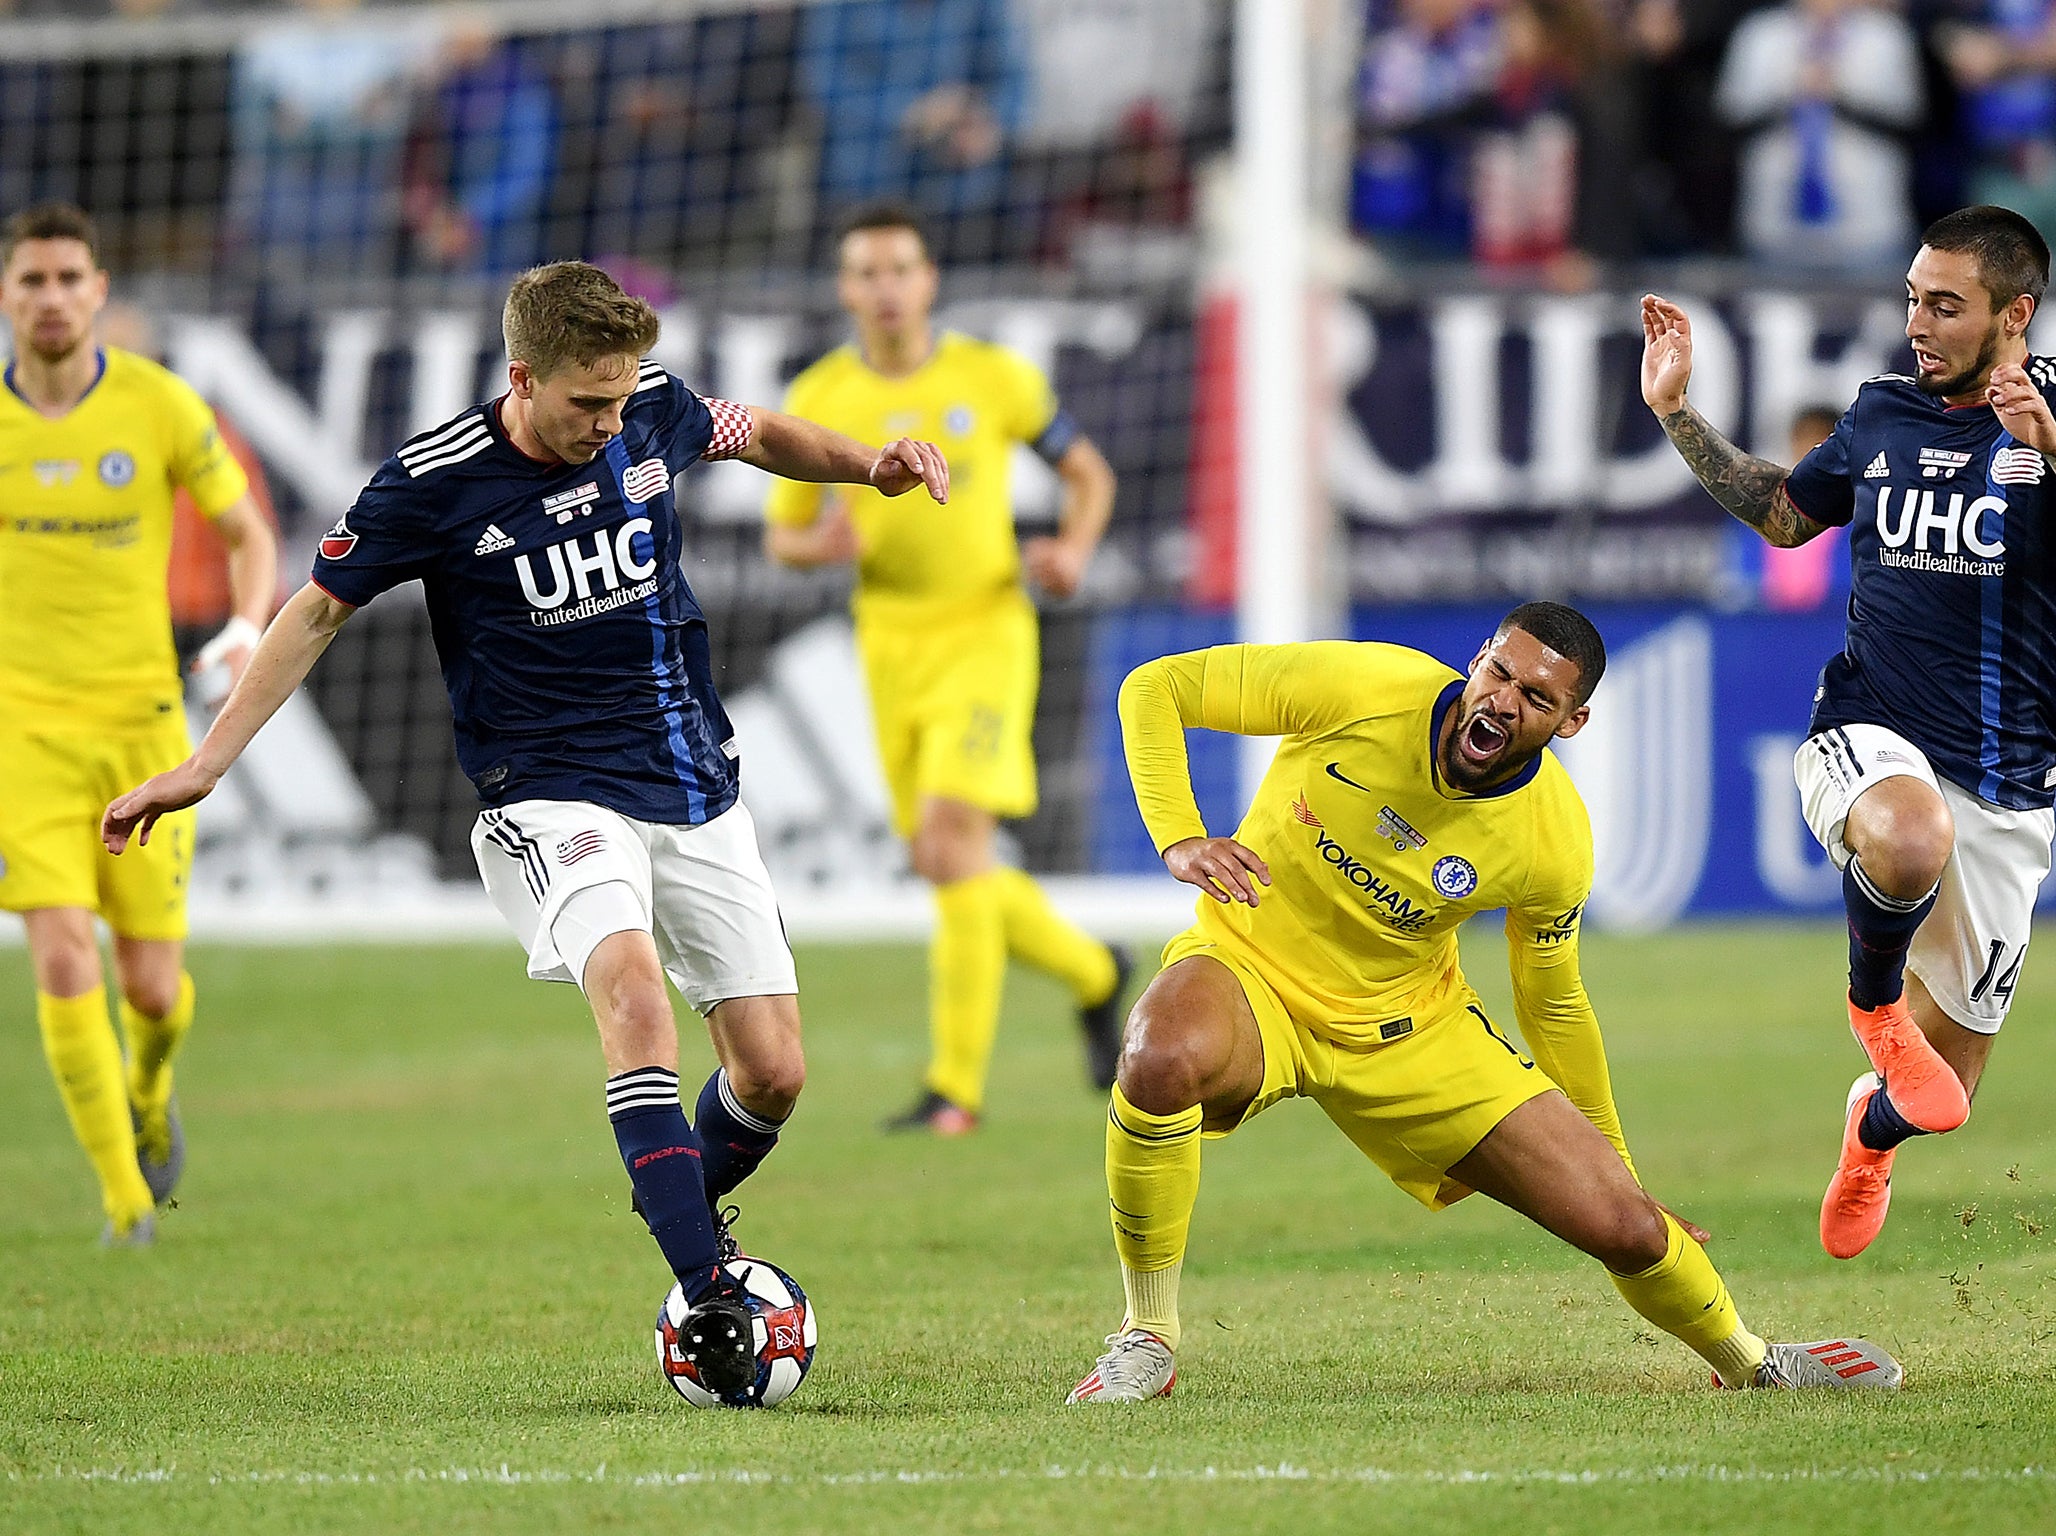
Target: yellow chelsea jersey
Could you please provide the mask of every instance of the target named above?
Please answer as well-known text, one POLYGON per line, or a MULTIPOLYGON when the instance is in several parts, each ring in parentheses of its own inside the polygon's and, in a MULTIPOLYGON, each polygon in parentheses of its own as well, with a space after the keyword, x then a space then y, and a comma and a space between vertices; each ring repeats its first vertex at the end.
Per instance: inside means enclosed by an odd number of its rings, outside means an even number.
POLYGON ((25 723, 75 723, 106 727, 147 723, 177 709, 181 694, 171 636, 167 578, 175 489, 183 485, 204 515, 218 516, 248 491, 246 477, 217 432, 212 412, 191 387, 154 362, 110 347, 104 351, 101 376, 78 404, 60 418, 43 417, 14 391, 12 369, 0 394, 0 707, 25 723))
POLYGON ((1566 772, 1546 751, 1511 783, 1485 795, 1463 795, 1444 787, 1432 765, 1434 727, 1461 691, 1461 675, 1420 652, 1379 643, 1320 642, 1293 646, 1228 646, 1161 659, 1136 670, 1121 690, 1124 732, 1139 805, 1159 849, 1205 832, 1189 787, 1180 725, 1285 737, 1235 837, 1267 860, 1273 878, 1256 908, 1201 899, 1199 923, 1209 936, 1261 963, 1294 1009, 1314 1027, 1349 1034, 1423 1007, 1456 979, 1458 925, 1474 912, 1505 907, 1540 959, 1571 951, 1593 870, 1589 821, 1566 772))
POLYGON ((948 505, 938 505, 919 489, 893 499, 866 488, 775 481, 764 513, 772 523, 806 526, 820 514, 826 494, 845 501, 860 543, 855 608, 862 621, 913 623, 975 609, 1019 586, 1019 559, 1008 483, 1014 445, 1038 440, 1058 417, 1057 401, 1048 380, 1034 365, 1008 349, 955 333, 943 333, 926 362, 909 375, 891 379, 872 370, 852 345, 824 356, 793 380, 784 409, 876 446, 905 435, 937 442, 950 466, 951 492, 948 505))
POLYGON ((1584 805, 1560 761, 1546 751, 1512 781, 1480 796, 1445 788, 1433 765, 1433 740, 1444 711, 1457 705, 1464 679, 1444 664, 1408 648, 1374 643, 1318 642, 1276 646, 1227 646, 1150 661, 1130 675, 1119 696, 1125 748, 1139 806, 1159 851, 1189 837, 1208 835, 1191 791, 1182 730, 1193 727, 1285 738, 1234 837, 1265 859, 1272 877, 1254 909, 1201 896, 1196 927, 1205 937, 1253 963, 1307 1028, 1347 1045, 1375 1046, 1407 1018, 1435 1018, 1461 988, 1457 928, 1473 913, 1504 907, 1516 1014, 1535 1058, 1582 1112, 1625 1153, 1596 1018, 1582 984, 1577 957, 1580 920, 1593 878, 1592 834, 1584 805))

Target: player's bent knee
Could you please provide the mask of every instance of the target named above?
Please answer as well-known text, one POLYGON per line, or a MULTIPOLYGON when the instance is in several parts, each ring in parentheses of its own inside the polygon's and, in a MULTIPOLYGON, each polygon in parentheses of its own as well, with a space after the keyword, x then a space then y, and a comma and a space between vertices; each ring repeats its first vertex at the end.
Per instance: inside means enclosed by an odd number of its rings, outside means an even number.
POLYGON ((1903 777, 1889 780, 1859 798, 1852 808, 1847 838, 1869 879, 1889 895, 1910 901, 1926 893, 1937 882, 1954 848, 1955 830, 1948 807, 1941 797, 1919 781, 1903 777))
POLYGON ((147 1018, 161 1019, 171 1014, 178 1004, 179 989, 175 975, 168 984, 163 979, 155 977, 136 980, 123 979, 122 990, 123 998, 133 1010, 147 1018))
POLYGON ((727 1067, 731 1087, 745 1106, 757 1111, 784 1114, 797 1100, 805 1085, 805 1065, 803 1055, 796 1043, 791 1049, 768 1059, 734 1063, 727 1067))
POLYGON ((1645 1198, 1623 1202, 1609 1213, 1589 1250, 1613 1273, 1621 1275, 1641 1274, 1662 1262, 1669 1252, 1670 1240, 1669 1226, 1660 1207, 1645 1198))
POLYGON ((1116 1075, 1122 1094, 1135 1107, 1151 1114, 1173 1114, 1204 1102, 1209 1086, 1227 1064, 1206 1031, 1179 1027, 1159 1017, 1152 1017, 1139 1008, 1131 1014, 1116 1075))

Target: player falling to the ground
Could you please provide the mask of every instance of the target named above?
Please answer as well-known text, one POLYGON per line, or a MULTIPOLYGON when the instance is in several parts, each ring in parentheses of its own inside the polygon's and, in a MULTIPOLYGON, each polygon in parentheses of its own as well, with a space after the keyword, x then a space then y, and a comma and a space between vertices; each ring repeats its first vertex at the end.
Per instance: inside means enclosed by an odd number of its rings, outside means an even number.
POLYGON ((1897 1386, 1898 1363, 1863 1341, 1771 1345, 1747 1328, 1692 1230, 1641 1189, 1617 1118, 1600 1031, 1578 972, 1578 928, 1594 872, 1590 825, 1576 790, 1547 743, 1581 730, 1605 661, 1601 638, 1582 614, 1554 603, 1517 607, 1474 657, 1468 678, 1412 649, 1342 642, 1217 648, 1148 662, 1126 678, 1119 700, 1129 770, 1144 818, 1170 872, 1204 892, 1194 926, 1168 944, 1163 969, 1131 1012, 1105 1139, 1111 1214, 1126 1296, 1125 1320, 1071 1402, 1140 1401, 1170 1392, 1179 1337, 1178 1285, 1200 1178, 1202 1135, 1224 1136, 1285 1097, 1307 1096, 1401 1188, 1433 1210, 1479 1190, 1601 1261, 1632 1308, 1703 1356, 1727 1386, 1897 1386), (1284 739, 1234 838, 1209 836, 1191 792, 1183 732, 1194 727, 1284 739), (1457 928, 1471 913, 1504 907, 1516 1014, 1530 1056, 1488 1015, 1460 970, 1457 928))
POLYGON ((1837 1258, 1861 1253, 1885 1223, 1895 1149, 1909 1137, 1959 1127, 2012 998, 2029 941, 2035 895, 2050 866, 2056 795, 2056 605, 2050 454, 2056 451, 2056 360, 2029 356, 2025 337, 2049 278, 2049 248, 2018 213, 1981 205, 1949 214, 1930 226, 1906 276, 1907 326, 1917 373, 1869 379, 1830 437, 1790 470, 1740 452, 1687 403, 1693 340, 1684 310, 1656 296, 1644 297, 1643 396, 1696 476, 1729 512, 1777 546, 1798 546, 1833 526, 1848 525, 1853 572, 1845 650, 1826 664, 1795 769, 1806 823, 1842 873, 1849 934, 1848 1018, 1874 1069, 1857 1078, 1847 1102, 1840 1159, 1821 1206, 1820 1241, 1837 1258))
POLYGON ((146 1244, 182 1170, 185 1149, 172 1092, 172 1060, 194 1017, 194 985, 182 966, 194 816, 176 814, 145 856, 117 863, 98 844, 99 813, 112 793, 184 758, 191 749, 174 653, 167 585, 176 492, 183 486, 226 543, 234 617, 202 650, 198 665, 243 670, 276 595, 276 542, 207 406, 188 385, 150 360, 96 342, 95 321, 109 294, 92 221, 76 207, 45 204, 14 216, 0 235, 0 296, 12 333, 12 357, 0 395, 0 906, 24 917, 42 1041, 73 1127, 99 1178, 109 1243, 146 1244), (110 1021, 94 918, 111 928, 123 1048, 110 1021))
POLYGON ((645 356, 658 338, 657 314, 592 265, 562 262, 532 270, 514 282, 503 313, 510 390, 401 446, 321 543, 312 579, 281 611, 207 738, 191 758, 109 806, 104 836, 116 852, 163 814, 201 799, 308 671, 353 609, 403 581, 422 581, 452 707, 458 757, 484 803, 471 840, 488 893, 528 950, 530 976, 580 984, 594 1012, 606 1061, 606 1105, 641 1214, 694 1306, 686 1350, 712 1391, 735 1392, 755 1374, 748 1313, 719 1264, 727 1238, 718 1203, 770 1153, 803 1083, 794 965, 739 785, 729 725, 711 679, 707 625, 680 568, 683 537, 673 478, 699 459, 737 458, 777 474, 865 483, 890 496, 925 486, 939 504, 948 497, 948 469, 934 446, 902 438, 879 451, 790 416, 699 396, 645 356), (678 1038, 665 974, 706 1019, 720 1065, 700 1091, 692 1124, 680 1106, 678 1038))
POLYGON ((1029 875, 995 861, 996 819, 1030 815, 1038 795, 1031 735, 1041 666, 1036 611, 1022 585, 1023 573, 1056 598, 1075 593, 1113 509, 1114 474, 1032 363, 1005 348, 931 327, 939 276, 915 214, 894 204, 854 214, 839 244, 838 292, 857 337, 805 370, 790 387, 786 408, 858 436, 912 431, 934 436, 950 457, 955 495, 946 510, 914 499, 893 503, 865 487, 825 493, 813 484, 777 483, 766 504, 768 554, 799 567, 855 561, 854 618, 896 830, 910 842, 912 867, 935 890, 936 924, 930 950, 931 1057, 920 1098, 890 1126, 956 1135, 974 1128, 982 1107, 1009 953, 1060 978, 1076 996, 1094 1082, 1111 1084, 1127 958, 1063 919, 1029 875), (1017 545, 1008 479, 1015 444, 1027 443, 1054 468, 1064 490, 1058 534, 1017 545))

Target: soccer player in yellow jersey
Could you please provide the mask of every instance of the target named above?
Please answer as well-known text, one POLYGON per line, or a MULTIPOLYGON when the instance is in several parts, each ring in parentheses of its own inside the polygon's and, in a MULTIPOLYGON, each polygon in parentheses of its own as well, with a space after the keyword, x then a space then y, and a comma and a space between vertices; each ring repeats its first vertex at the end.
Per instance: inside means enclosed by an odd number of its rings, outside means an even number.
POLYGON ((1009 953, 1062 978, 1077 999, 1094 1084, 1111 1085, 1128 957, 1068 923, 1029 876, 994 859, 996 820, 1030 815, 1038 795, 1031 735, 1039 677, 1039 630, 1022 572, 1056 598, 1074 593, 1112 512, 1114 474, 1030 362, 1005 348, 931 327, 938 275, 915 215, 893 204, 855 214, 840 241, 838 293, 856 328, 856 342, 826 355, 793 381, 784 408, 849 434, 919 435, 937 441, 951 465, 951 503, 917 509, 860 487, 775 482, 766 506, 768 555, 792 566, 857 563, 853 614, 897 831, 910 842, 913 869, 934 888, 937 918, 930 953, 931 1058, 920 1098, 889 1127, 958 1135, 975 1128, 982 1106, 1009 953), (1008 479, 1015 444, 1028 442, 1055 469, 1064 489, 1058 534, 1017 546, 1008 479))
POLYGON ((94 323, 109 291, 91 220, 68 205, 43 205, 13 217, 0 235, 0 305, 11 328, 13 352, 0 393, 0 908, 21 914, 27 930, 43 1044, 74 1130, 100 1178, 108 1242, 145 1243, 181 1169, 184 1149, 172 1096, 171 1060, 193 1017, 194 988, 182 965, 193 813, 136 859, 113 860, 98 839, 99 812, 113 794, 184 759, 190 751, 171 635, 167 580, 174 497, 181 486, 217 525, 228 548, 235 616, 200 656, 239 675, 269 614, 276 584, 275 541, 205 403, 184 383, 148 359, 96 344, 94 323), (111 928, 127 1064, 109 1017, 94 918, 111 928))
POLYGON ((1140 1401, 1170 1393, 1180 1335, 1177 1288, 1199 1182, 1201 1137, 1225 1135, 1285 1097, 1307 1096, 1402 1189, 1434 1210, 1480 1190, 1601 1261, 1632 1308, 1703 1356, 1726 1386, 1898 1386, 1899 1364, 1864 1341, 1772 1345, 1747 1329, 1700 1245, 1706 1234, 1682 1223, 1640 1188, 1615 1111, 1600 1031, 1578 973, 1578 931, 1594 868, 1589 822, 1573 784, 1546 744, 1579 731, 1605 663, 1602 640, 1583 615, 1555 603, 1519 606, 1477 654, 1467 678, 1421 653, 1379 643, 1230 646, 1160 659, 1131 672, 1119 695, 1126 754, 1142 814, 1171 873, 1203 891, 1196 923, 1167 946, 1163 969, 1132 1010, 1110 1109, 1106 1153, 1114 1232, 1126 1293, 1126 1318, 1071 1403, 1140 1401), (1235 837, 1210 837, 1191 793, 1183 737, 1190 726, 1284 739, 1235 837), (1456 928, 1470 913, 1504 907, 1516 1013, 1526 1048, 1488 1015, 1460 971, 1456 928))

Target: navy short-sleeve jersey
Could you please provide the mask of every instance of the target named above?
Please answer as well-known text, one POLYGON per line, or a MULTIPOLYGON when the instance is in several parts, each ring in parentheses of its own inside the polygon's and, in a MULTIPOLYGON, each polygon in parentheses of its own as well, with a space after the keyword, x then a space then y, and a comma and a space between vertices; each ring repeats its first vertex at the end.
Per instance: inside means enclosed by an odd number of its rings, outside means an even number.
MULTIPOLYGON (((1989 802, 2008 809, 2041 808, 2056 802, 2056 597, 2051 521, 2056 474, 2038 451, 2017 442, 1986 404, 1949 408, 1902 375, 1885 375, 1866 382, 1831 436, 1793 469, 1786 486, 1794 506, 1819 523, 1849 526, 1852 570, 1845 649, 1823 669, 1811 729, 1858 723, 1885 725, 1919 746, 1942 777, 1989 802)), ((2056 398, 2056 359, 2030 357, 2026 370, 2045 397, 2056 398)))
POLYGON ((680 567, 682 532, 673 494, 673 477, 697 459, 735 451, 747 437, 747 416, 737 407, 705 401, 647 359, 622 414, 622 430, 599 455, 581 465, 539 463, 508 441, 495 400, 409 441, 380 469, 342 520, 320 542, 312 578, 325 592, 354 607, 407 580, 421 580, 452 710, 458 760, 489 807, 534 798, 589 801, 646 821, 698 825, 731 807, 739 793, 732 732, 712 682, 706 621, 680 567))

